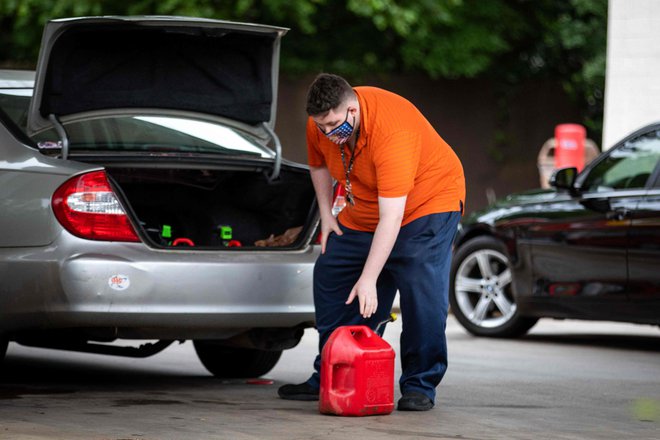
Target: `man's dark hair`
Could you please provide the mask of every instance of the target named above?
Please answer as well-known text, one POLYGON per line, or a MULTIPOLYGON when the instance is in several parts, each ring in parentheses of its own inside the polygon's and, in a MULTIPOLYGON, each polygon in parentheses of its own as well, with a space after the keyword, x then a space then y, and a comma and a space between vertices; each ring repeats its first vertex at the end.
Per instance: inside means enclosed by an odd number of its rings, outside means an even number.
POLYGON ((348 82, 343 78, 337 75, 325 73, 321 73, 315 79, 310 86, 307 95, 307 103, 306 110, 308 115, 313 116, 322 114, 336 107, 344 101, 354 95, 354 91, 348 82))

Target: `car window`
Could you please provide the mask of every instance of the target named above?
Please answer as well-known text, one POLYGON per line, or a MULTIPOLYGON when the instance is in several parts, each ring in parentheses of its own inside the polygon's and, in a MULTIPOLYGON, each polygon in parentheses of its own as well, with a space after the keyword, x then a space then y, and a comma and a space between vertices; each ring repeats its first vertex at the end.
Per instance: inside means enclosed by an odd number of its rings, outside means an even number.
POLYGON ((0 89, 0 109, 24 132, 26 131, 27 119, 27 115, 32 91, 29 89, 0 89))
MULTIPOLYGON (((252 138, 229 127, 208 121, 180 117, 160 116, 119 116, 117 117, 104 117, 69 123, 64 125, 69 139, 69 150, 72 155, 78 152, 160 152, 225 154, 234 155, 254 155, 264 157, 271 157, 269 150, 261 146, 252 138)), ((51 145, 58 142, 59 138, 55 130, 51 129, 38 134, 33 137, 40 145, 51 145)))
POLYGON ((27 136, 26 131, 27 115, 31 92, 30 89, 20 90, 22 89, 0 89, 0 123, 18 140, 22 143, 31 147, 36 147, 33 141, 27 136))
POLYGON ((644 188, 660 159, 660 131, 655 130, 632 139, 609 154, 592 168, 581 186, 584 192, 601 192, 614 190, 644 188))

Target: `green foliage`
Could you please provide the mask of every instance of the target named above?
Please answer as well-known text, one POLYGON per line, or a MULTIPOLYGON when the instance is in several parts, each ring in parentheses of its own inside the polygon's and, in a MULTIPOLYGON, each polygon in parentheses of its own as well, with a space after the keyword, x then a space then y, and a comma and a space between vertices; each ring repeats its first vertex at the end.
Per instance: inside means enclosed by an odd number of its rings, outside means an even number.
POLYGON ((599 135, 602 128, 602 119, 605 77, 606 42, 607 38, 607 0, 572 0, 565 2, 558 2, 547 0, 547 4, 540 8, 536 7, 529 14, 531 21, 537 23, 540 31, 532 46, 522 53, 526 54, 529 70, 525 70, 523 65, 519 70, 534 76, 542 76, 560 79, 566 91, 582 107, 584 114, 584 122, 592 133, 599 135))
POLYGON ((508 86, 536 78, 553 78, 562 81, 568 93, 583 106, 589 129, 598 131, 602 113, 604 84, 607 0, 380 0, 132 0, 0 0, 0 65, 33 67, 36 61, 43 25, 51 18, 92 15, 182 15, 273 24, 291 28, 282 48, 282 70, 291 74, 305 74, 331 70, 355 80, 376 73, 423 73, 433 78, 490 78, 508 86))
POLYGON ((376 27, 382 32, 391 31, 398 37, 399 57, 404 69, 411 71, 423 71, 435 78, 473 77, 487 71, 496 56, 510 49, 507 39, 509 35, 516 32, 518 25, 511 26, 513 11, 505 2, 493 1, 483 2, 456 0, 439 1, 429 0, 372 0, 368 1, 356 0, 348 0, 348 8, 357 14, 371 19, 376 27))

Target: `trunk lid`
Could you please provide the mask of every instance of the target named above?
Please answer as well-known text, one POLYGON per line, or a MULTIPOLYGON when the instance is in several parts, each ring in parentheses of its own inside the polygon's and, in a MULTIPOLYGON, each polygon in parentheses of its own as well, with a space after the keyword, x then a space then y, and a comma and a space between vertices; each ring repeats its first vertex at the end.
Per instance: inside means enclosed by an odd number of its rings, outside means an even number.
POLYGON ((28 129, 31 134, 53 127, 56 119, 65 122, 92 117, 96 114, 134 112, 138 109, 179 112, 193 112, 237 121, 243 128, 264 139, 270 138, 275 124, 280 41, 287 29, 278 27, 185 17, 88 17, 53 20, 46 24, 37 68, 34 95, 28 115, 28 129))

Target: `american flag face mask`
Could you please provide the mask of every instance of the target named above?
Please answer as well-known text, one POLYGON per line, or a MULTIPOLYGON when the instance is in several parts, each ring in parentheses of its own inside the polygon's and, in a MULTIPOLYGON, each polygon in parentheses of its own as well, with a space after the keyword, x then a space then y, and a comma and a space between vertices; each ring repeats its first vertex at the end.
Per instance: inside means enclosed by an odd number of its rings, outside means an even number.
MULTIPOLYGON (((354 129, 352 125, 348 121, 348 115, 349 111, 347 108, 347 112, 345 121, 337 127, 327 133, 324 133, 332 142, 340 145, 346 143, 352 135, 354 129)), ((355 116, 354 121, 355 123, 355 116)))

